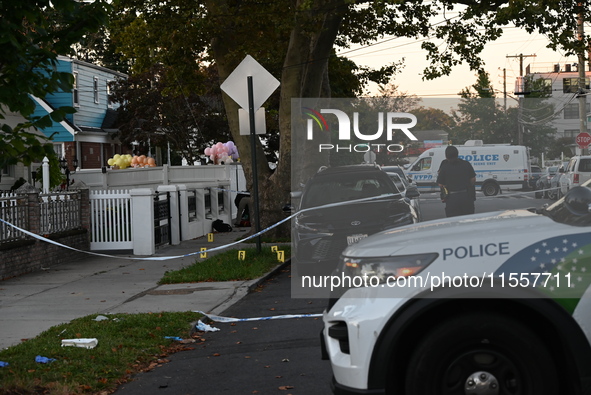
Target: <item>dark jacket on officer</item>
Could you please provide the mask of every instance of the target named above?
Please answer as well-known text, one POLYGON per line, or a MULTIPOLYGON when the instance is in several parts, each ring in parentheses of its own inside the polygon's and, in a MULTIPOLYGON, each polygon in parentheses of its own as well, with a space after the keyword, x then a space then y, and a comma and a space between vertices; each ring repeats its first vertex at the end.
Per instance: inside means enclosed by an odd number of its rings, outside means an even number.
POLYGON ((446 159, 442 162, 438 173, 437 182, 445 193, 446 213, 447 217, 470 214, 474 214, 475 188, 474 186, 476 174, 472 166, 469 162, 458 157, 458 149, 454 146, 448 146, 445 151, 446 159))

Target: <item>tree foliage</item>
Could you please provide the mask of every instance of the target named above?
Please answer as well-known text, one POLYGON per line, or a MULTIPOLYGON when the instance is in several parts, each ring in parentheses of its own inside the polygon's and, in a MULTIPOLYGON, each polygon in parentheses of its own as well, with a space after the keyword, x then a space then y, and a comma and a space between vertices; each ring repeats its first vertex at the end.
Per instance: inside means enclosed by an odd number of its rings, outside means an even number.
POLYGON ((167 69, 163 65, 155 64, 148 71, 132 74, 128 79, 117 81, 112 87, 113 99, 120 103, 118 122, 120 140, 129 145, 133 142, 140 143, 137 154, 147 154, 148 145, 166 147, 169 143, 171 149, 177 151, 190 165, 195 162, 206 147, 218 141, 227 141, 230 135, 219 88, 210 81, 217 81, 217 75, 214 68, 195 68, 193 79, 202 81, 199 85, 200 91, 186 90, 178 86, 182 83, 171 73, 166 73, 167 69))
POLYGON ((518 102, 507 108, 496 96, 491 86, 489 76, 485 73, 480 73, 475 84, 462 90, 461 94, 462 98, 457 108, 453 112, 456 124, 449 136, 455 144, 462 144, 468 140, 481 140, 487 144, 496 144, 507 143, 524 145, 530 148, 531 156, 538 156, 548 150, 555 138, 556 130, 552 125, 555 115, 554 107, 547 99, 550 93, 542 80, 528 81, 532 93, 530 97, 514 99, 518 102))
MULTIPOLYGON (((464 62, 477 72, 484 65, 479 55, 487 43, 501 37, 503 26, 512 24, 548 36, 552 46, 580 52, 588 42, 578 42, 572 34, 579 12, 589 19, 591 10, 582 3, 526 0, 485 2, 440 0, 430 2, 416 1, 282 0, 272 2, 217 0, 196 0, 188 3, 182 0, 157 1, 122 0, 114 25, 116 30, 112 38, 131 66, 132 72, 144 72, 156 62, 168 66, 183 80, 192 76, 188 69, 201 62, 214 62, 222 83, 248 53, 281 81, 280 92, 271 99, 278 103, 276 114, 279 132, 278 165, 272 170, 265 161, 251 162, 249 137, 238 134, 238 106, 224 94, 224 103, 232 136, 239 148, 249 177, 254 165, 258 166, 258 174, 264 185, 261 196, 263 224, 271 224, 281 218, 280 203, 288 200, 290 190, 327 162, 327 158, 319 155, 292 157, 292 99, 331 97, 331 60, 337 47, 346 48, 354 44, 366 45, 386 36, 415 38, 422 41, 428 62, 423 73, 425 78, 435 78, 449 73, 454 66, 464 62), (436 15, 443 16, 437 23, 430 23, 436 15), (173 19, 182 23, 169 23, 173 19)), ((363 76, 386 83, 386 77, 399 67, 393 62, 376 71, 363 70, 363 76)), ((493 120, 493 140, 504 140, 512 134, 503 117, 493 120)), ((475 138, 489 126, 481 122, 472 130, 464 130, 462 138, 475 138)), ((492 96, 482 110, 502 115, 492 96)), ((263 144, 256 144, 257 158, 264 158, 263 144)), ((477 121, 481 115, 474 114, 477 121)))

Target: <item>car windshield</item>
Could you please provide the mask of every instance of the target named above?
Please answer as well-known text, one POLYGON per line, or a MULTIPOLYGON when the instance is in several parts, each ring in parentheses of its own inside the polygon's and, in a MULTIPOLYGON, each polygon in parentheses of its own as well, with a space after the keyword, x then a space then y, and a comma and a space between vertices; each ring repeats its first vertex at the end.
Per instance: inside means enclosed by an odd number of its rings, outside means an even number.
POLYGON ((362 173, 342 173, 316 177, 310 181, 304 194, 302 202, 302 208, 314 207, 327 204, 378 196, 388 194, 394 194, 399 193, 395 188, 394 184, 388 178, 387 173, 377 172, 372 174, 362 173))
POLYGON ((389 172, 387 173, 394 183, 396 188, 398 192, 404 191, 406 188, 405 184, 403 180, 400 176, 400 175, 396 173, 391 173, 389 172))
MULTIPOLYGON (((568 192, 567 195, 545 209, 542 213, 557 222, 569 225, 578 226, 587 226, 591 225, 591 214, 582 215, 574 212, 568 208, 567 202, 568 192)), ((583 184, 580 188, 591 188, 591 179, 583 184)))

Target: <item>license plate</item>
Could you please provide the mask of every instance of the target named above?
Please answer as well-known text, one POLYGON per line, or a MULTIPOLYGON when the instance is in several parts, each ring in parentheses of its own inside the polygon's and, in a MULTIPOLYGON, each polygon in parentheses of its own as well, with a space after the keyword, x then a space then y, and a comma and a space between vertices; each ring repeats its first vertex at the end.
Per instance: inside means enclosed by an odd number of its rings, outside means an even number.
POLYGON ((357 234, 353 235, 347 236, 347 241, 348 245, 351 245, 369 236, 367 235, 369 234, 357 234))

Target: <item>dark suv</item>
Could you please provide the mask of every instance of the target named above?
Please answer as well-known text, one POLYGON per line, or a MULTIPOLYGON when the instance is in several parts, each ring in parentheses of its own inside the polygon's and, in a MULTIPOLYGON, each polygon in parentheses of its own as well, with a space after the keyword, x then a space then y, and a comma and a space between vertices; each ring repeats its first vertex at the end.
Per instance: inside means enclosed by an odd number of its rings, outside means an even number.
POLYGON ((388 174, 371 165, 351 165, 324 169, 313 176, 306 184, 300 197, 299 214, 294 217, 292 229, 292 240, 294 248, 294 261, 300 273, 330 273, 337 263, 341 253, 345 248, 370 235, 388 229, 418 222, 418 217, 415 210, 398 190, 388 174))

